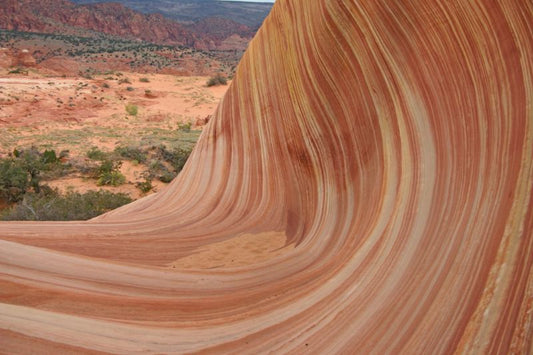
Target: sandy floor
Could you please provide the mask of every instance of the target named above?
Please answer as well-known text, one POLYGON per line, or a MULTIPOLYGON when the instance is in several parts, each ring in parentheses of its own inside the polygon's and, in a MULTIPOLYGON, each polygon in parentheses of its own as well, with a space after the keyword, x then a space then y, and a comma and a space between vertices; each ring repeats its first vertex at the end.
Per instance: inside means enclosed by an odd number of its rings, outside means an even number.
POLYGON ((194 122, 211 114, 226 90, 228 86, 206 87, 207 77, 179 77, 159 74, 147 75, 128 73, 119 76, 115 75, 100 76, 90 80, 82 78, 75 79, 65 78, 48 78, 35 76, 0 77, 0 127, 35 127, 50 126, 54 123, 64 125, 70 123, 98 125, 104 127, 115 126, 117 119, 129 119, 125 109, 126 104, 133 104, 139 107, 138 117, 148 122, 158 123, 162 126, 179 122, 194 122), (139 81, 142 77, 150 82, 139 81))
MULTIPOLYGON (((206 87, 207 77, 181 77, 159 74, 117 73, 96 76, 91 79, 81 78, 46 77, 37 73, 26 75, 9 75, 4 73, 0 78, 0 157, 8 155, 15 148, 35 146, 43 149, 68 150, 70 157, 84 157, 87 151, 94 146, 105 151, 112 151, 117 145, 127 145, 144 139, 155 144, 163 134, 170 140, 182 124, 191 124, 193 130, 201 130, 205 120, 213 113, 228 86, 206 87), (127 114, 126 105, 136 106, 138 113, 134 115, 127 114)), ((103 187, 114 192, 124 192, 136 199, 144 195, 134 186, 140 180, 143 166, 137 166, 125 161, 121 169, 127 180, 127 184, 117 187, 103 187)), ((70 189, 82 192, 97 188, 95 180, 80 176, 67 176, 46 183, 63 191, 70 189)), ((154 192, 160 190, 165 184, 153 180, 154 192)), ((188 139, 190 143, 197 139, 198 134, 188 139)))
POLYGON ((294 248, 294 244, 287 245, 287 239, 285 233, 281 232, 266 232, 262 233, 254 234, 247 233, 219 243, 214 243, 200 249, 188 256, 180 259, 170 264, 170 267, 181 269, 208 269, 233 267, 250 265, 261 262, 282 254, 294 248))

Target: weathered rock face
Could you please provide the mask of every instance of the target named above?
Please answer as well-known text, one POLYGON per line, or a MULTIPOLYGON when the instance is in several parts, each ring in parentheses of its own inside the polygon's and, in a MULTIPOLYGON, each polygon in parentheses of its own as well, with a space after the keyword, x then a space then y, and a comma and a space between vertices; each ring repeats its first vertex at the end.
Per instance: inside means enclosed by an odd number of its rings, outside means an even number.
POLYGON ((194 33, 201 34, 205 39, 203 40, 210 41, 218 46, 222 42, 233 36, 236 36, 242 38, 246 38, 248 42, 255 33, 252 29, 247 26, 240 24, 228 19, 213 17, 203 19, 187 27, 194 33))
POLYGON ((31 54, 29 50, 25 49, 18 51, 14 51, 8 48, 0 48, 0 68, 19 67, 35 67, 37 64, 35 57, 31 54))
POLYGON ((248 47, 249 39, 247 38, 243 38, 236 34, 234 34, 221 41, 221 42, 217 47, 217 49, 222 50, 244 50, 248 47))
POLYGON ((29 67, 35 67, 37 64, 36 60, 32 55, 27 49, 24 49, 18 52, 15 64, 16 66, 29 67))
POLYGON ((36 32, 52 32, 58 29, 57 26, 47 22, 39 13, 42 10, 51 7, 50 11, 54 13, 61 9, 61 12, 68 11, 70 3, 68 1, 58 0, 45 0, 36 2, 28 0, 3 0, 0 4, 0 28, 5 29, 12 30, 36 32))
POLYGON ((8 68, 12 66, 13 64, 13 59, 11 51, 7 48, 0 48, 0 68, 8 68))
POLYGON ((533 345, 533 78, 533 9, 530 2, 513 0, 425 1, 279 0, 245 54, 228 91, 208 125, 184 170, 166 190, 88 222, 0 224, 0 337, 4 352, 35 347, 56 352, 91 350, 126 353, 141 352, 164 353, 361 353, 530 353, 533 345))
POLYGON ((198 118, 195 123, 195 126, 200 127, 200 126, 204 126, 209 122, 212 117, 213 116, 209 115, 203 118, 198 118))
MULTIPOLYGON (((213 18, 205 19, 194 25, 187 27, 166 18, 158 14, 145 15, 125 7, 117 3, 101 3, 89 5, 76 5, 66 0, 46 0, 37 2, 29 0, 6 0, 0 4, 0 28, 12 30, 63 33, 74 33, 76 28, 100 32, 127 38, 138 39, 154 43, 180 45, 185 45, 207 50, 218 49, 222 42, 233 35, 239 35, 248 42, 255 33, 246 26, 238 24, 230 20, 213 18)), ((224 49, 242 49, 242 44, 238 43, 236 48, 231 48, 231 41, 223 45, 224 49)))

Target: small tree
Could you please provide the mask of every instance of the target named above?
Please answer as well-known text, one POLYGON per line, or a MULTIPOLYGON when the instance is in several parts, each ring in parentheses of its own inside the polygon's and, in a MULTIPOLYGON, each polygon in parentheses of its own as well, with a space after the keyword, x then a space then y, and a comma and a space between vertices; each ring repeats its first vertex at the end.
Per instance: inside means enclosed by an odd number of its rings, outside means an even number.
POLYGON ((24 194, 30 185, 30 178, 27 170, 15 161, 6 159, 0 162, 0 197, 11 202, 17 202, 23 198, 24 194))

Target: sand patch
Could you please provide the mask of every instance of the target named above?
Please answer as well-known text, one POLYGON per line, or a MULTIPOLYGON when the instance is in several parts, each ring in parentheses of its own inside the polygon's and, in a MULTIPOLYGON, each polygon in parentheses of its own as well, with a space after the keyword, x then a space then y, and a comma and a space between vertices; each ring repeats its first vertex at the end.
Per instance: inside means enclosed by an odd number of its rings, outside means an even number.
POLYGON ((177 260, 168 266, 172 268, 187 269, 203 269, 224 268, 250 265, 262 262, 284 253, 294 248, 294 244, 286 245, 287 238, 284 232, 277 232, 273 231, 254 234, 249 233, 240 235, 231 239, 199 248, 198 252, 177 260))

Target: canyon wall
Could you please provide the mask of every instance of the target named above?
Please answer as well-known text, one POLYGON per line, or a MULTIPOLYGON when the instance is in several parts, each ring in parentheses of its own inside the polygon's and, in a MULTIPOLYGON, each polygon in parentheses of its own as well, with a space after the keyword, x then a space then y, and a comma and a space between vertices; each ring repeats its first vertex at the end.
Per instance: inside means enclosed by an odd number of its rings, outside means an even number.
POLYGON ((529 1, 424 1, 278 0, 242 59, 231 87, 204 131, 184 170, 168 189, 90 221, 62 223, 0 223, 0 347, 9 352, 28 352, 32 350, 179 353, 204 350, 209 353, 531 353, 533 338, 533 31, 533 4, 529 1))

